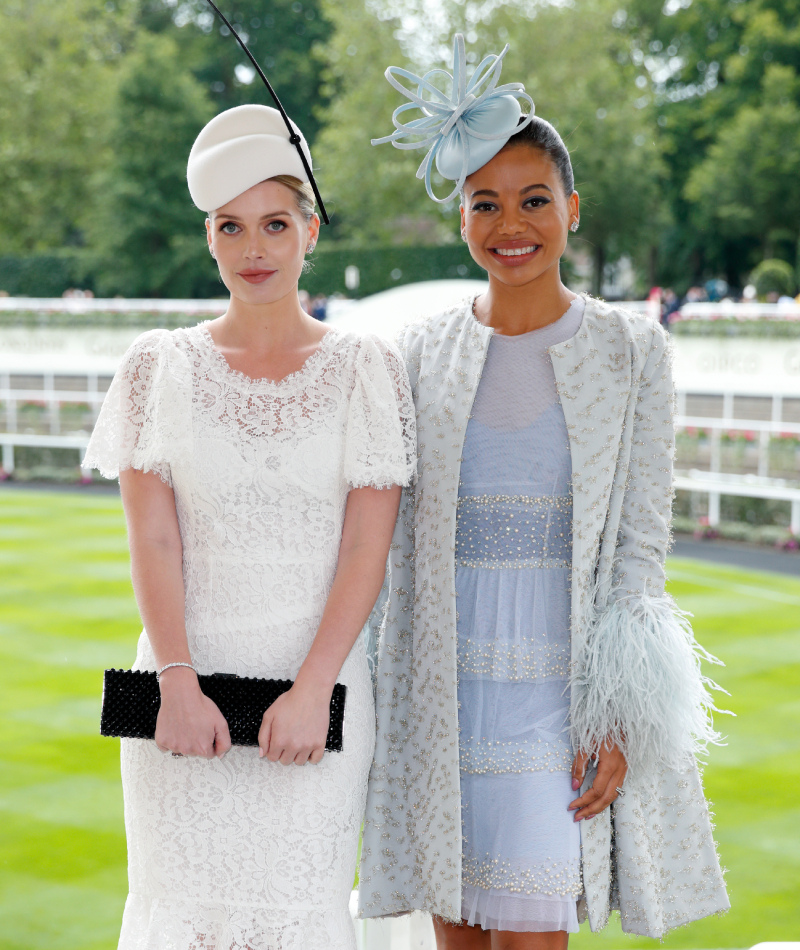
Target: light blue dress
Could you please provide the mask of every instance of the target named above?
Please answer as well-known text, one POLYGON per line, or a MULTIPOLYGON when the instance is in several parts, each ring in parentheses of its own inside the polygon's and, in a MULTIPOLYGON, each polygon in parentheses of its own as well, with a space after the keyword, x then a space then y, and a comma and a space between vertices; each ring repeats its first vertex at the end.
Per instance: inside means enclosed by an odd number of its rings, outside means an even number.
POLYGON ((515 337, 493 334, 466 434, 461 471, 456 536, 456 583, 458 611, 458 684, 462 813, 462 917, 486 929, 538 932, 578 930, 576 903, 582 892, 579 829, 567 807, 572 800, 568 680, 570 655, 571 465, 565 421, 547 348, 572 337, 580 327, 585 301, 578 296, 561 318, 549 326, 515 337))

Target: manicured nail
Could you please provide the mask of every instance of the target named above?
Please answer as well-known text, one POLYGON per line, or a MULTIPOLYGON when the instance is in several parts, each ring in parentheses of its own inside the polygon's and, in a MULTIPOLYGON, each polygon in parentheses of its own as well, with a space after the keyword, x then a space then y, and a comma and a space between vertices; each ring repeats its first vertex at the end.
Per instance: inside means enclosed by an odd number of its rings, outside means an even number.
POLYGON ((572 782, 572 790, 574 791, 579 789, 580 787, 580 783, 578 779, 573 777, 572 782))
POLYGON ((259 748, 259 758, 263 758, 265 753, 263 749, 259 748))
POLYGON ((577 822, 579 822, 583 820, 583 816, 579 817, 578 817, 574 820, 577 822))

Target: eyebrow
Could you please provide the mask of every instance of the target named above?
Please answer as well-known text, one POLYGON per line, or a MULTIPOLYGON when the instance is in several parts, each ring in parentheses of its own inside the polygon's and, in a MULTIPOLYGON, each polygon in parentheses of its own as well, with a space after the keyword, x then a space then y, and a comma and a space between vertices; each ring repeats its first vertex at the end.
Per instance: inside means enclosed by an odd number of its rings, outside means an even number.
MULTIPOLYGON (((544 189, 554 194, 553 190, 547 185, 543 183, 536 183, 528 186, 520 190, 519 194, 522 195, 526 194, 531 191, 538 189, 544 189)), ((470 197, 473 198, 477 196, 500 197, 498 193, 492 190, 482 189, 472 193, 470 197)))
MULTIPOLYGON (((290 211, 277 211, 272 213, 264 215, 259 218, 259 221, 263 221, 271 218, 283 216, 290 216, 290 211)), ((234 221, 242 221, 238 217, 234 215, 215 211, 214 213, 216 217, 225 218, 234 221)))

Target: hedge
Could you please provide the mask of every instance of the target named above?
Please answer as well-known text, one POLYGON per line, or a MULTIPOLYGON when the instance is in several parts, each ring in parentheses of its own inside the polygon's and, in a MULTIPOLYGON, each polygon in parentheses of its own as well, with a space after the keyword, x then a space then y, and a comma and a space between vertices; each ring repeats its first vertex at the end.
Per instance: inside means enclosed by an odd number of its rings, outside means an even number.
POLYGON ((760 298, 764 298, 771 293, 793 296, 796 291, 796 284, 794 271, 791 265, 783 260, 771 258, 761 261, 752 272, 750 279, 755 286, 756 293, 760 298))
POLYGON ((800 338, 800 320, 766 318, 741 320, 734 318, 719 318, 715 319, 682 319, 671 322, 669 328, 672 334, 679 336, 718 337, 722 336, 793 339, 800 338))
POLYGON ((474 263, 464 244, 440 246, 406 246, 369 248, 338 246, 320 247, 314 252, 312 269, 301 278, 300 286, 313 295, 320 293, 328 295, 335 292, 351 297, 364 297, 403 284, 429 280, 466 278, 485 279, 485 272, 474 263), (357 289, 347 289, 345 282, 345 269, 352 264, 359 269, 360 282, 357 289))
MULTIPOLYGON (((311 270, 301 278, 300 286, 313 295, 339 293, 352 297, 362 297, 405 283, 448 278, 485 278, 485 273, 472 260, 465 245, 460 243, 445 246, 353 247, 339 245, 321 246, 313 253, 311 270), (352 264, 358 268, 360 279, 358 288, 348 288, 345 283, 345 269, 352 264)), ((95 279, 81 251, 77 250, 27 256, 0 256, 0 290, 11 296, 59 297, 69 288, 77 287, 95 291, 95 279)))
POLYGON ((58 254, 45 254, 26 256, 0 256, 0 290, 10 296, 61 297, 65 290, 75 287, 83 289, 94 290, 94 278, 85 272, 85 267, 78 253, 66 251, 58 254))

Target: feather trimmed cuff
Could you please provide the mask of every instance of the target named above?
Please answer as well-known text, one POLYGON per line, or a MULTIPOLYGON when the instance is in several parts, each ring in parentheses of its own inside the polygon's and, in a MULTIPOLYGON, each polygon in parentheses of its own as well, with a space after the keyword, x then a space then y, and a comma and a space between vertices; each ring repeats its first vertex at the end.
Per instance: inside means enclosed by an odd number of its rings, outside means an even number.
POLYGON ((643 777, 659 769, 685 767, 688 756, 707 753, 709 743, 724 744, 713 727, 712 712, 718 711, 708 690, 725 691, 701 672, 701 659, 713 664, 725 665, 701 647, 694 638, 687 614, 679 610, 670 597, 622 597, 598 613, 590 626, 586 645, 570 680, 573 698, 572 735, 575 750, 592 753, 610 738, 624 751, 631 776, 643 777))

